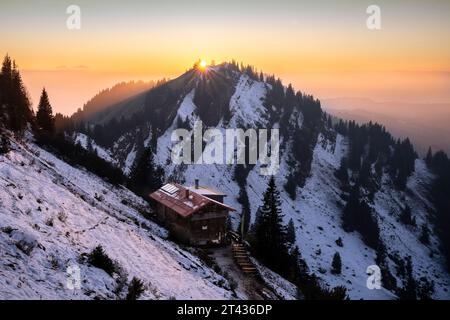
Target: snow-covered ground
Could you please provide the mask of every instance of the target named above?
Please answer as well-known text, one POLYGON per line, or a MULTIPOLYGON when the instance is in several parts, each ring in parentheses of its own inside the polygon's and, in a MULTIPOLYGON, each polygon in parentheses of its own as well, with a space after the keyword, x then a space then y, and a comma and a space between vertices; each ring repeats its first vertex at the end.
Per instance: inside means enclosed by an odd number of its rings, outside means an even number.
POLYGON ((115 165, 117 165, 118 164, 116 160, 112 157, 109 151, 96 144, 95 141, 89 139, 89 137, 82 133, 76 133, 74 136, 74 143, 79 145, 85 149, 89 148, 89 144, 90 142, 93 151, 96 152, 99 157, 115 165))
POLYGON ((415 171, 408 180, 406 192, 399 192, 386 185, 387 176, 383 178, 384 186, 376 193, 373 207, 382 223, 380 223, 380 232, 388 251, 399 256, 402 260, 408 256, 412 256, 413 274, 416 279, 424 277, 435 282, 435 294, 436 298, 450 299, 450 281, 449 276, 445 268, 445 260, 439 249, 439 241, 432 230, 430 233, 430 245, 426 246, 419 241, 420 236, 421 226, 425 224, 432 229, 433 225, 430 216, 432 205, 426 198, 427 189, 431 184, 433 177, 423 160, 417 159, 415 165, 415 171), (417 227, 408 226, 398 222, 401 211, 404 207, 404 203, 408 204, 412 211, 412 215, 416 221, 417 227))
POLYGON ((128 274, 128 282, 134 275, 142 280, 147 289, 141 298, 148 299, 231 299, 232 295, 226 280, 205 265, 196 257, 166 239, 166 231, 142 217, 140 212, 148 210, 146 203, 125 188, 113 186, 84 170, 72 167, 32 143, 12 143, 13 151, 0 157, 0 299, 90 299, 95 297, 115 299, 116 280, 103 271, 80 261, 80 255, 89 252, 98 245, 102 245, 109 257, 117 261, 128 274), (69 266, 80 268, 81 280, 81 289, 69 290, 67 284, 69 266))
POLYGON ((263 102, 267 91, 266 84, 262 82, 253 81, 246 75, 242 75, 239 80, 236 86, 235 92, 230 100, 230 109, 233 115, 233 117, 229 124, 230 127, 237 127, 235 128, 246 127, 253 128, 260 124, 264 117, 265 109, 263 106, 263 102))

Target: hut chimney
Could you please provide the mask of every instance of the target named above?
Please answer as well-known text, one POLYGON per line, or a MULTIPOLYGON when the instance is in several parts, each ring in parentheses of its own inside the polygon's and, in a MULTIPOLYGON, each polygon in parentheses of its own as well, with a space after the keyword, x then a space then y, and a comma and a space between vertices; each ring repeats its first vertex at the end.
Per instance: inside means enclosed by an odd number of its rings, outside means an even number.
POLYGON ((199 179, 195 179, 195 189, 199 189, 199 179))

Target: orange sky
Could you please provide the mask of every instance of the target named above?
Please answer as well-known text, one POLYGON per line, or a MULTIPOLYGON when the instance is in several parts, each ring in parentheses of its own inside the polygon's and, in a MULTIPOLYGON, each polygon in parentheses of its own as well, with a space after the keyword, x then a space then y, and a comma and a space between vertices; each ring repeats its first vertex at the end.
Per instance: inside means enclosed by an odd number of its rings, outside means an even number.
POLYGON ((380 100, 387 99, 449 102, 450 42, 450 1, 377 1, 382 13, 382 29, 375 31, 366 29, 366 8, 372 2, 363 0, 321 1, 236 1, 148 1, 77 1, 81 9, 82 19, 81 30, 74 31, 66 28, 66 8, 72 2, 47 0, 29 1, 0 1, 0 40, 0 54, 8 53, 17 61, 34 102, 38 102, 38 93, 43 86, 47 87, 55 109, 68 115, 99 90, 123 80, 155 79, 179 75, 200 58, 220 62, 234 59, 252 64, 268 73, 275 73, 301 90, 313 93, 319 97, 362 96, 380 100))

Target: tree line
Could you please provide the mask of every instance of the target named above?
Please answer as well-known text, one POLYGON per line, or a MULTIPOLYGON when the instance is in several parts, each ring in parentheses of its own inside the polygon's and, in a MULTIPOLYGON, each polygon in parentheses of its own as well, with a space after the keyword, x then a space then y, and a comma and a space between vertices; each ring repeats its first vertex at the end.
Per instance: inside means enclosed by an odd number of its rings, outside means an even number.
POLYGON ((28 92, 23 83, 17 64, 7 54, 3 61, 0 73, 0 117, 3 127, 17 133, 23 132, 28 124, 32 125, 35 130, 44 132, 53 133, 55 128, 55 121, 52 110, 46 90, 43 88, 36 114, 34 114, 28 92))

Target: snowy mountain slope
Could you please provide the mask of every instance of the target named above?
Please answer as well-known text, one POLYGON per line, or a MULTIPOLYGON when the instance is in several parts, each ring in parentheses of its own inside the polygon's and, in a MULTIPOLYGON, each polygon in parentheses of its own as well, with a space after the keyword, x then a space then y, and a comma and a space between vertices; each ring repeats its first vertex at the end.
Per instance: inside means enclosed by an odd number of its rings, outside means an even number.
POLYGON ((439 250, 439 241, 435 235, 430 234, 430 245, 426 246, 419 241, 420 235, 420 228, 415 228, 399 223, 399 215, 406 204, 412 208, 412 212, 417 225, 420 226, 425 223, 430 224, 430 217, 429 213, 432 206, 426 198, 427 186, 431 184, 432 175, 427 168, 423 160, 416 160, 414 173, 408 180, 407 188, 406 192, 399 192, 390 187, 384 187, 375 195, 374 204, 374 208, 377 213, 380 220, 381 234, 387 247, 389 252, 400 258, 404 258, 408 256, 412 256, 414 278, 418 279, 425 277, 435 282, 436 297, 450 299, 450 280, 447 272, 445 268, 445 260, 439 250))
MULTIPOLYGON (((320 136, 314 152, 311 175, 302 189, 298 198, 294 202, 285 192, 281 195, 282 207, 286 224, 292 217, 296 230, 296 240, 303 257, 312 271, 323 279, 325 284, 331 287, 343 284, 349 291, 350 299, 389 299, 394 296, 386 290, 367 290, 366 285, 366 267, 374 263, 375 252, 365 246, 357 233, 346 233, 341 228, 339 203, 341 202, 338 184, 333 174, 333 170, 337 169, 341 158, 347 147, 344 138, 338 135, 335 144, 320 136), (336 251, 340 251, 343 264, 343 274, 335 277, 330 271, 332 256, 336 251), (344 248, 339 248, 335 242, 340 236, 343 240, 344 248)), ((249 174, 248 191, 249 197, 256 200, 251 202, 252 212, 256 211, 261 201, 256 201, 267 187, 267 179, 262 179, 256 171, 249 174)), ((279 176, 284 177, 288 174, 287 167, 283 165, 279 176)), ((280 191, 283 185, 279 185, 280 191)))
MULTIPOLYGON (((391 299, 396 296, 386 290, 369 290, 366 286, 366 268, 371 265, 375 265, 376 252, 364 244, 358 232, 348 233, 341 228, 341 212, 344 203, 340 196, 339 184, 333 174, 339 166, 342 157, 348 147, 344 137, 337 135, 335 143, 328 141, 322 136, 315 148, 311 174, 295 203, 282 191, 282 203, 286 224, 291 217, 297 229, 297 243, 303 256, 310 268, 330 286, 344 285, 349 291, 350 299, 391 299), (342 275, 333 275, 330 271, 331 262, 335 251, 340 253, 343 265, 342 275), (342 238, 343 248, 336 245, 337 238, 342 238)), ((378 192, 375 198, 374 210, 380 221, 382 239, 391 253, 398 253, 404 258, 411 255, 414 268, 414 276, 418 279, 425 277, 435 282, 435 298, 449 299, 450 279, 445 269, 444 260, 439 254, 439 243, 435 237, 429 248, 420 243, 418 231, 399 223, 398 218, 392 217, 392 210, 400 211, 402 203, 409 203, 419 225, 428 218, 427 209, 430 205, 426 200, 426 185, 430 183, 431 177, 422 160, 416 160, 416 172, 408 179, 408 188, 405 193, 395 191, 391 185, 378 192), (402 202, 393 195, 406 197, 402 202), (432 251, 435 256, 430 258, 432 251)), ((251 172, 248 179, 248 193, 251 200, 252 212, 256 212, 262 194, 267 186, 267 179, 263 178, 256 172, 251 172)), ((286 174, 286 167, 282 165, 282 170, 278 176, 281 181, 286 174)), ((391 262, 393 273, 396 266, 391 262)))
POLYGON ((23 144, 15 142, 9 154, 0 156, 0 229, 0 298, 5 299, 70 299, 115 298, 116 281, 103 271, 80 261, 80 255, 90 252, 97 245, 102 245, 108 255, 127 271, 129 282, 134 275, 144 281, 147 289, 141 298, 166 299, 173 297, 179 299, 229 299, 233 297, 226 280, 206 266, 196 257, 166 239, 166 231, 142 217, 141 212, 148 210, 146 203, 126 189, 115 187, 82 169, 72 167, 32 143, 23 144), (66 268, 72 265, 81 268, 81 290, 69 290, 66 286, 67 279, 66 268))
MULTIPOLYGON (((343 285, 348 288, 352 299, 391 299, 395 296, 386 290, 369 290, 366 286, 366 268, 371 265, 375 265, 375 251, 364 244, 357 232, 347 233, 341 229, 340 213, 343 205, 337 180, 334 176, 334 172, 339 166, 342 157, 348 148, 345 139, 338 135, 334 144, 321 136, 315 148, 311 175, 306 184, 301 190, 299 199, 294 203, 286 195, 282 199, 286 221, 291 217, 297 228, 297 243, 308 265, 330 286, 343 285), (343 268, 342 275, 336 276, 329 272, 334 252, 339 252, 342 258, 343 268), (343 248, 336 245, 336 239, 342 238, 343 248)), ((427 209, 431 206, 426 199, 426 185, 430 183, 431 176, 422 160, 416 160, 416 172, 408 179, 408 188, 405 193, 395 191, 392 185, 379 191, 375 198, 374 210, 380 222, 382 239, 391 253, 400 253, 402 257, 411 256, 414 268, 414 276, 418 279, 424 276, 435 282, 435 298, 449 299, 450 279, 446 271, 443 258, 439 256, 439 244, 435 237, 430 248, 420 244, 418 231, 399 223, 398 218, 392 216, 393 209, 399 212, 403 203, 409 203, 419 224, 428 218, 427 209), (430 260, 431 251, 437 256, 430 260), (403 200, 397 199, 404 196, 403 200)), ((255 181, 250 182, 254 192, 254 186, 262 186, 254 193, 254 197, 265 189, 263 181, 257 181, 258 175, 253 175, 255 181)))
POLYGON ((96 144, 95 141, 90 140, 90 138, 84 134, 82 133, 76 133, 73 138, 75 144, 81 144, 79 145, 86 149, 91 148, 92 148, 92 151, 96 153, 99 157, 115 165, 118 165, 117 160, 113 159, 109 151, 96 144))
MULTIPOLYGON (((342 212, 346 202, 343 198, 343 191, 335 175, 343 157, 347 156, 349 149, 348 138, 336 133, 332 128, 322 124, 316 134, 310 107, 287 108, 291 105, 281 105, 265 104, 266 100, 274 103, 271 84, 233 71, 231 76, 234 91, 229 100, 229 113, 214 126, 222 132, 228 128, 279 128, 284 132, 281 138, 282 149, 279 172, 276 176, 276 182, 281 193, 282 209, 286 223, 292 218, 296 228, 297 236, 296 242, 304 259, 312 271, 322 279, 325 285, 332 287, 342 285, 346 287, 352 299, 394 299, 396 295, 386 289, 371 290, 366 287, 367 276, 366 271, 368 266, 376 264, 376 251, 365 245, 359 232, 345 232, 342 227, 342 212), (292 178, 292 173, 300 168, 308 168, 309 163, 311 169, 304 172, 305 182, 294 186, 295 201, 285 187, 292 178), (339 251, 343 266, 341 275, 335 275, 330 272, 332 256, 339 251), (298 143, 313 142, 311 157, 298 157, 298 143), (336 242, 339 237, 344 245, 339 247, 336 242), (281 125, 283 119, 288 119, 281 125)), ((446 273, 436 237, 432 236, 430 245, 424 245, 419 241, 420 229, 406 226, 399 221, 399 213, 408 203, 419 226, 426 221, 430 227, 434 224, 429 218, 429 212, 432 208, 426 193, 433 177, 422 161, 417 159, 415 172, 408 179, 406 191, 397 191, 386 172, 380 187, 370 204, 380 227, 380 236, 387 249, 389 271, 396 277, 398 287, 404 286, 404 279, 398 275, 399 261, 411 255, 415 279, 425 277, 435 283, 434 298, 449 299, 450 276, 446 273)), ((204 120, 199 107, 195 102, 197 93, 195 85, 190 81, 182 94, 177 97, 177 103, 168 105, 167 109, 174 108, 165 119, 165 124, 156 123, 150 115, 143 136, 152 137, 152 126, 158 125, 154 154, 155 162, 164 168, 165 180, 191 184, 199 177, 201 184, 214 187, 228 195, 224 201, 237 209, 231 224, 236 228, 239 224, 242 207, 237 199, 242 188, 237 181, 235 165, 202 164, 176 165, 172 163, 170 155, 173 145, 170 138, 173 130, 177 128, 180 120, 191 129, 196 120, 204 120)), ((249 168, 244 188, 250 200, 251 218, 253 223, 269 178, 260 175, 260 165, 249 168)), ((123 149, 132 150, 135 144, 134 131, 129 131, 119 139, 123 149)), ((131 153, 122 154, 110 149, 112 157, 127 158, 131 153)), ((216 66, 214 71, 219 73, 223 66, 216 66)), ((223 77, 230 76, 227 72, 223 77)))
POLYGON ((264 126, 266 122, 260 123, 264 119, 265 109, 263 106, 263 102, 267 91, 265 83, 254 81, 246 75, 241 75, 235 89, 234 93, 230 100, 230 109, 233 115, 233 117, 228 126, 232 128, 249 127, 255 128, 259 125, 264 126))

